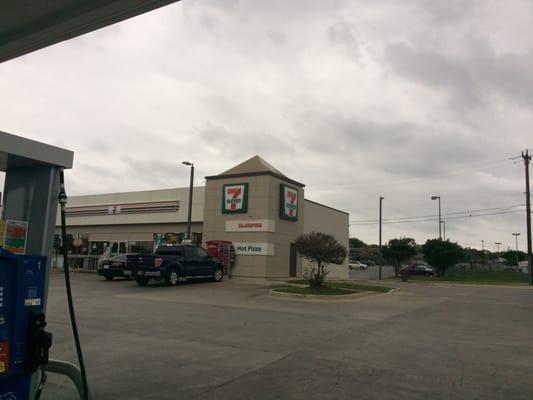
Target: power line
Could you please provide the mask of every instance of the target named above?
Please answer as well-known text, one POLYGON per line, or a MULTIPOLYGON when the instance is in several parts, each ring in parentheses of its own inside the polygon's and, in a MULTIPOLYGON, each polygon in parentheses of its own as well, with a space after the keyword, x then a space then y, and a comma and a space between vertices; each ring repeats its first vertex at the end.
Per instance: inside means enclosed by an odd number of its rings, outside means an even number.
MULTIPOLYGON (((460 211, 445 213, 442 214, 442 216, 451 216, 461 214, 468 214, 489 211, 500 210, 502 211, 511 209, 515 207, 521 207, 526 205, 524 204, 518 204, 505 207, 495 207, 480 209, 468 209, 464 211, 460 211)), ((409 220, 423 218, 429 218, 434 219, 439 215, 432 214, 428 215, 415 216, 397 217, 393 217, 382 220, 388 222, 400 220, 409 220)), ((364 220, 352 220, 349 222, 355 224, 359 223, 374 222, 378 221, 375 219, 368 219, 364 220)))
MULTIPOLYGON (((506 193, 499 193, 491 195, 472 197, 447 199, 446 204, 457 203, 475 202, 482 203, 487 203, 481 200, 492 199, 490 200, 508 198, 513 197, 522 199, 522 193, 514 192, 508 192, 506 193)), ((391 206, 395 209, 406 209, 417 208, 419 209, 425 206, 428 206, 428 201, 423 201, 425 202, 407 203, 396 202, 391 206)), ((357 211, 365 210, 369 210, 374 211, 376 207, 357 207, 357 211)), ((349 210, 348 207, 344 209, 349 210)))
MULTIPOLYGON (((509 211, 505 211, 490 213, 479 214, 469 215, 450 217, 446 218, 446 220, 450 220, 480 217, 497 215, 508 214, 522 212, 525 210, 513 210, 509 211)), ((435 217, 432 218, 405 220, 381 222, 384 224, 392 224, 411 223, 426 222, 430 221, 434 223, 435 217)), ((350 223, 350 226, 359 226, 376 225, 380 222, 367 222, 363 223, 350 223)))

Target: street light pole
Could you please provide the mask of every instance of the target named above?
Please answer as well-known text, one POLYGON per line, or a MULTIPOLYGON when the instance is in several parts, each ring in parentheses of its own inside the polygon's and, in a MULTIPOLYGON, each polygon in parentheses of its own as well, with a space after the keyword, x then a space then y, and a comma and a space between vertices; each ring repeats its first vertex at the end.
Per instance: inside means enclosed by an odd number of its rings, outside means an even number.
POLYGON ((441 221, 443 228, 443 240, 446 240, 446 235, 445 220, 443 220, 441 221))
POLYGON ((519 263, 518 256, 518 236, 520 236, 520 233, 512 233, 513 236, 515 236, 516 246, 516 263, 518 267, 518 261, 519 263))
POLYGON ((382 280, 382 229, 382 202, 384 198, 383 196, 380 196, 379 201, 379 249, 380 253, 379 266, 379 280, 382 280))
POLYGON ((191 167, 190 174, 189 196, 188 210, 187 229, 187 240, 191 240, 191 226, 192 220, 191 222, 192 216, 193 193, 194 171, 194 164, 190 162, 186 161, 181 162, 185 165, 191 167))
POLYGON ((441 197, 439 196, 431 196, 431 200, 438 200, 439 217, 438 221, 439 231, 439 240, 442 240, 441 227, 442 220, 441 219, 441 197))

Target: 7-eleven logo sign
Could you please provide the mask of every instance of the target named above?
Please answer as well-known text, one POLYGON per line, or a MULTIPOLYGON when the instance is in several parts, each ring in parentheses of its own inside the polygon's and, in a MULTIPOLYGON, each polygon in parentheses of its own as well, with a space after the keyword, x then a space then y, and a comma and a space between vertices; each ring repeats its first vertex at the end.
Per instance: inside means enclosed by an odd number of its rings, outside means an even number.
POLYGON ((281 183, 280 206, 280 218, 284 219, 296 221, 298 216, 298 189, 282 184, 281 183))
POLYGON ((243 183, 241 184, 232 184, 224 185, 223 190, 223 196, 222 213, 247 213, 248 183, 243 183))

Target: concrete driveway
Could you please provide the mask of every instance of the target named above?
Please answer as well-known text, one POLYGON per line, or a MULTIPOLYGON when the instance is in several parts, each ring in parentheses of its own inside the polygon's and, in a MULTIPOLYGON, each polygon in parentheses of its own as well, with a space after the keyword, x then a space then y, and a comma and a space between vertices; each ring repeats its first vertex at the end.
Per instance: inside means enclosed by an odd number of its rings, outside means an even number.
MULTIPOLYGON (((343 302, 320 302, 267 297, 268 288, 236 282, 183 284, 177 287, 139 287, 128 281, 107 282, 91 274, 73 274, 73 285, 90 382, 95 400, 130 399, 392 399, 533 399, 533 289, 517 288, 435 285, 407 283, 398 292, 343 302)), ((67 313, 62 276, 58 274, 52 277, 48 312, 49 328, 55 334, 51 357, 76 361, 67 313)), ((42 399, 57 400, 76 398, 71 382, 51 374, 42 399)))

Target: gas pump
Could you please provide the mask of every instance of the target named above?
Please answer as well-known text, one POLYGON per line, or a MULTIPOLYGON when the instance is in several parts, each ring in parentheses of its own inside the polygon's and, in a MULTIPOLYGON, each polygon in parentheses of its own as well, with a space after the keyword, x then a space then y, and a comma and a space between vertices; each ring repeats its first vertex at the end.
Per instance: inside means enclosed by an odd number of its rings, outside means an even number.
MULTIPOLYGON (((63 168, 72 168, 73 152, 6 133, 0 131, 0 170, 6 173, 0 236, 0 277, 0 400, 38 400, 42 391, 49 371, 66 375, 74 381, 82 398, 87 400, 89 396, 73 308, 67 260, 64 266, 68 302, 81 371, 71 364, 56 360, 49 360, 48 354, 52 343, 52 334, 46 331, 46 306, 57 210, 59 201, 63 212, 66 200, 63 178, 63 168)), ((63 238, 66 236, 64 212, 62 213, 63 238)))
POLYGON ((48 351, 52 342, 52 335, 44 330, 46 325, 43 307, 46 261, 46 257, 16 255, 2 249, 0 253, 0 385, 0 399, 23 399, 28 398, 31 381, 31 374, 35 373, 40 366, 48 364, 48 351))

